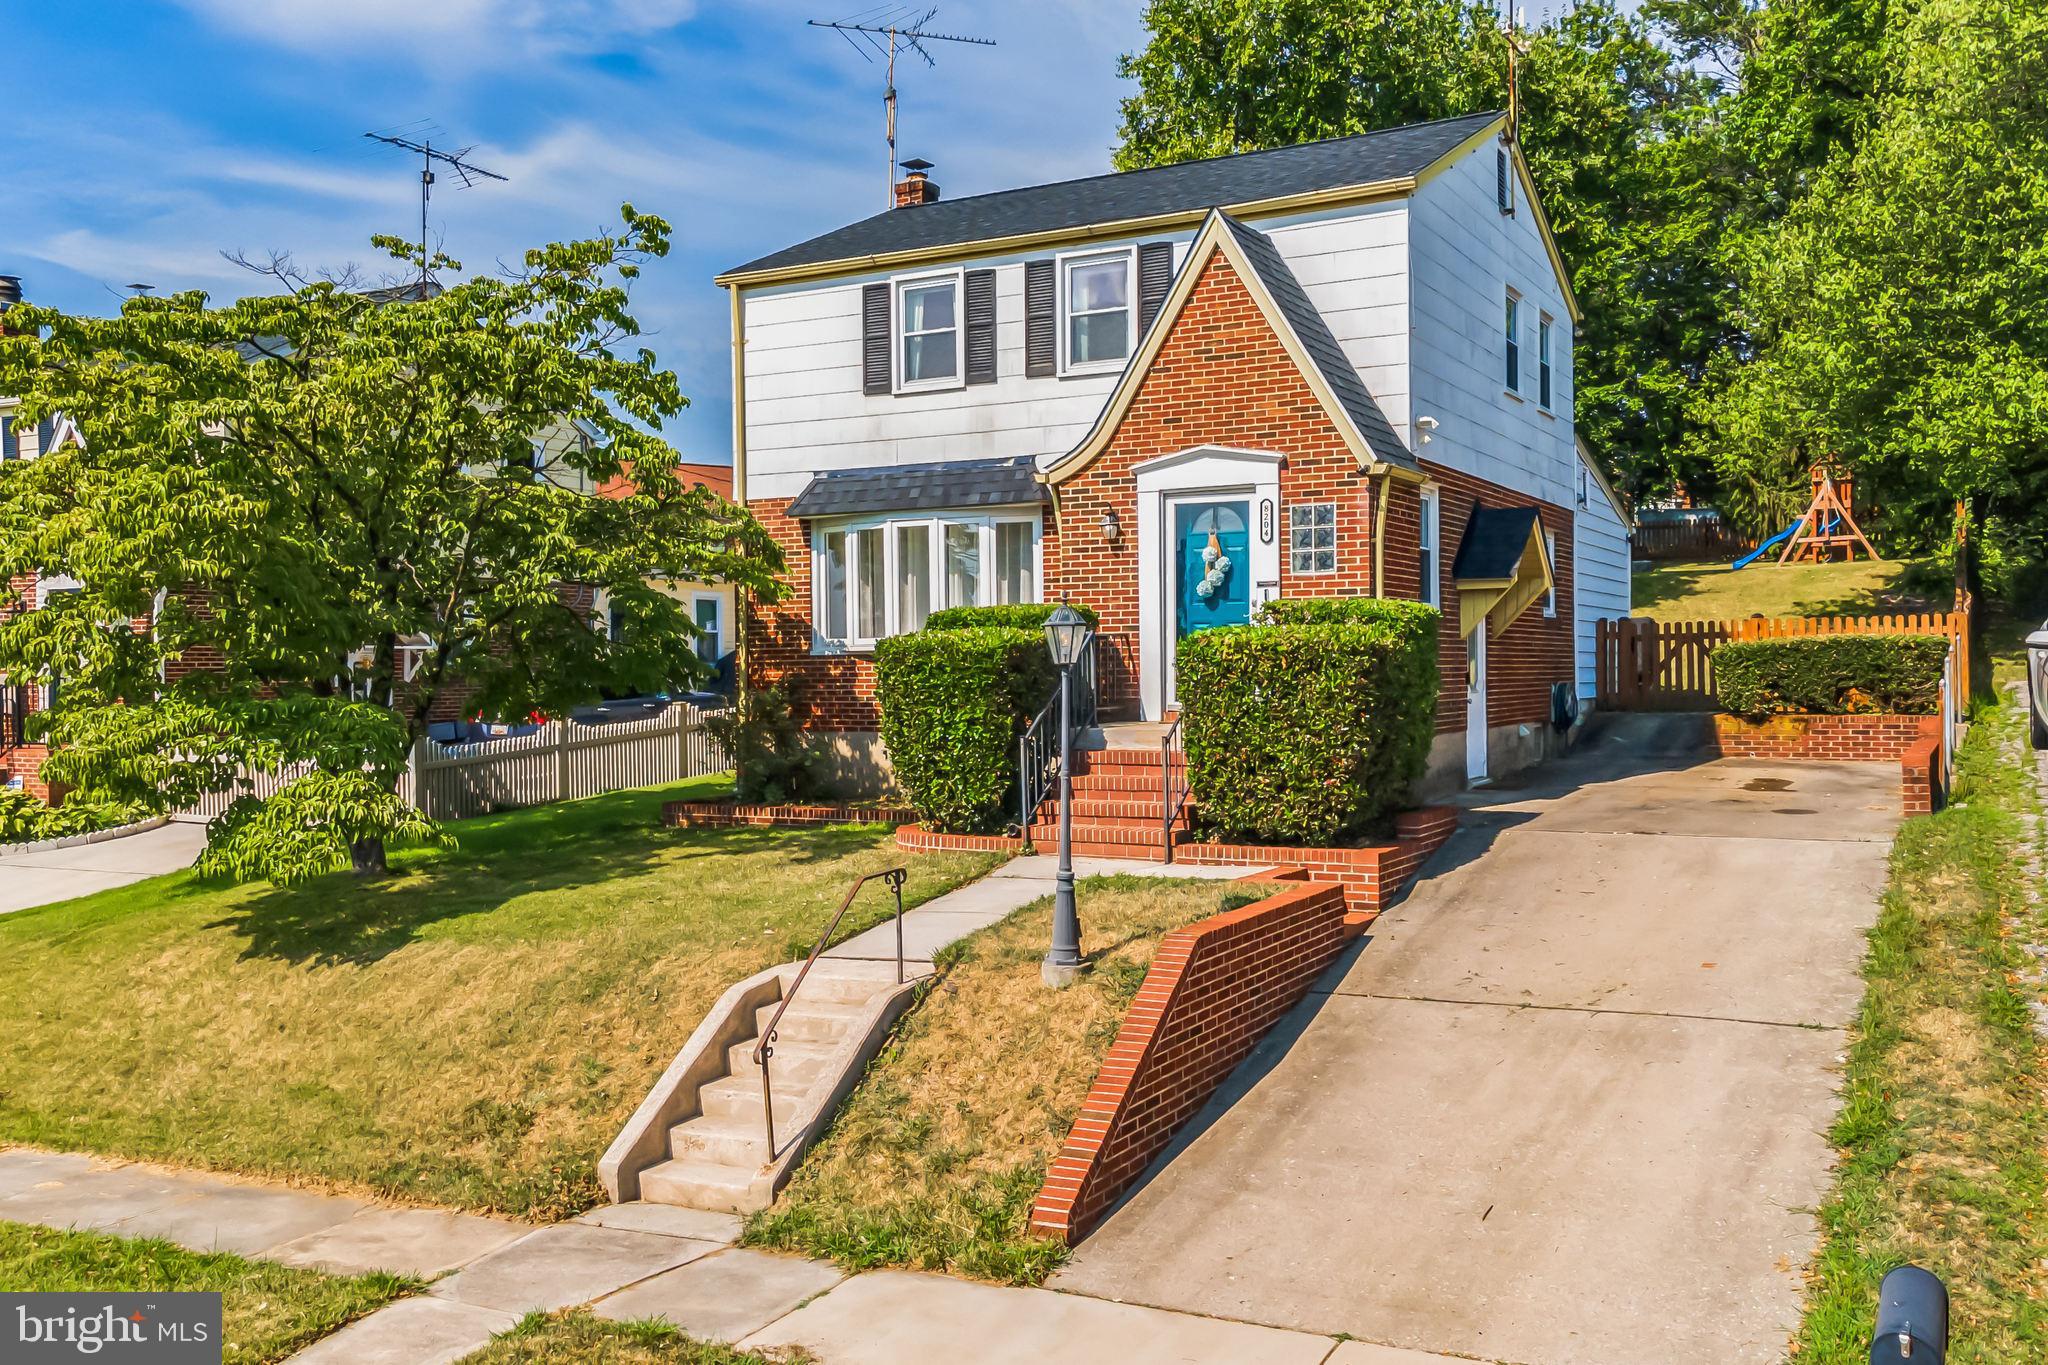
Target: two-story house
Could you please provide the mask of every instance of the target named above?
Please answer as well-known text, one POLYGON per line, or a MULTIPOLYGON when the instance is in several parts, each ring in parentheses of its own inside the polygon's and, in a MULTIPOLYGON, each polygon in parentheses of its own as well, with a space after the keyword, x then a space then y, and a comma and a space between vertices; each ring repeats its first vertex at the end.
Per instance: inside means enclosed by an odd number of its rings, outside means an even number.
POLYGON ((809 727, 830 735, 850 771, 881 774, 871 647, 945 605, 1075 599, 1101 613, 1097 676, 1107 714, 1154 721, 1176 709, 1175 643, 1193 630, 1245 621, 1273 596, 1386 595, 1441 607, 1443 688, 1430 773, 1437 783, 1482 779, 1552 749, 1558 703, 1590 693, 1594 620, 1629 610, 1625 513, 1573 432, 1573 344, 1579 309, 1504 115, 1479 114, 1328 141, 945 201, 922 169, 898 185, 897 208, 763 257, 718 277, 732 297, 737 493, 787 551, 792 594, 751 619, 746 645, 754 682, 785 686, 809 727))

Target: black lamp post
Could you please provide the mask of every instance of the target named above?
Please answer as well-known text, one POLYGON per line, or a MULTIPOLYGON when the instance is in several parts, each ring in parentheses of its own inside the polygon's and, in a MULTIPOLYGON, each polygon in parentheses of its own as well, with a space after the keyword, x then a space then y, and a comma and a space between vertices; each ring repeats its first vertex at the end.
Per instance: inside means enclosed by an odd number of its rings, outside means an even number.
POLYGON ((1052 659, 1060 675, 1059 837, 1054 916, 1051 946, 1042 964, 1042 979, 1050 986, 1065 986, 1075 980, 1080 964, 1078 916, 1075 899, 1071 841, 1071 749, 1072 727, 1071 673, 1093 633, 1085 617, 1063 601, 1045 621, 1044 630, 1052 659))

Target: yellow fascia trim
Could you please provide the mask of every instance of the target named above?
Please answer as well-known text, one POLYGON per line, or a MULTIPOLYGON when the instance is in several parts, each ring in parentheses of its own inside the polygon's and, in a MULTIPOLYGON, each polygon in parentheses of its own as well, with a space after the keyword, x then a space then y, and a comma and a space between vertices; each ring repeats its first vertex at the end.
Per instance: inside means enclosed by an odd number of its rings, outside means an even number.
MULTIPOLYGON (((1054 246, 1198 225, 1214 210, 1203 208, 1088 225, 843 258, 775 269, 726 272, 713 279, 720 286, 781 283, 884 270, 934 261, 956 261, 972 256, 998 255, 1045 246, 1054 246)), ((1417 177, 1406 176, 1221 206, 1223 212, 1240 218, 1363 204, 1411 195, 1418 183, 1417 177)))
POLYGON ((1357 430, 1232 235, 1224 225, 1221 211, 1212 211, 1193 244, 1158 315, 1088 434, 1075 448, 1037 476, 1041 482, 1054 486, 1076 475, 1098 458, 1120 425, 1180 313, 1184 310, 1204 265, 1219 251, 1230 261, 1266 320, 1365 473, 1377 475, 1399 467, 1379 458, 1357 430))

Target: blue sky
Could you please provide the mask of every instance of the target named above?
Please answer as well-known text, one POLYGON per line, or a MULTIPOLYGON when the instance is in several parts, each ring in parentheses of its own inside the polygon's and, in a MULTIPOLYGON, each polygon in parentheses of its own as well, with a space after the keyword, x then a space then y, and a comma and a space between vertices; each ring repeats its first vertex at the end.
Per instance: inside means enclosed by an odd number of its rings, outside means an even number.
MULTIPOLYGON (((694 403, 666 432, 687 459, 730 459, 729 321, 717 271, 880 209, 886 162, 881 133, 881 69, 803 20, 858 12, 864 0, 727 0, 109 0, 97 5, 0 0, 0 43, 11 75, 0 147, 0 273, 21 275, 30 298, 76 312, 113 313, 128 282, 230 296, 262 287, 219 253, 290 250, 303 267, 385 269, 368 244, 370 234, 417 232, 417 161, 362 139, 365 129, 401 129, 445 145, 474 145, 473 160, 511 178, 464 191, 443 175, 430 220, 446 249, 473 270, 614 221, 621 200, 663 215, 676 226, 675 250, 645 273, 635 308, 662 362, 677 371, 694 403)), ((949 196, 1108 170, 1121 91, 1114 59, 1142 41, 1137 0, 951 0, 935 26, 998 39, 997 49, 939 47, 939 68, 900 68, 900 153, 927 157, 949 196)))

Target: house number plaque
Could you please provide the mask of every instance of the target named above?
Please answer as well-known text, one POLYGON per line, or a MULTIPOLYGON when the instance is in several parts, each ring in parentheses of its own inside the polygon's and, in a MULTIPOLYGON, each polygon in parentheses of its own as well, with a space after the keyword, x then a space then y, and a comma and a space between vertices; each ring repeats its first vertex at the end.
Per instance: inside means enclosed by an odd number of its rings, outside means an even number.
POLYGON ((1259 534, 1261 543, 1269 544, 1273 541, 1274 527, 1274 502, 1270 499, 1261 499, 1259 507, 1259 534))

